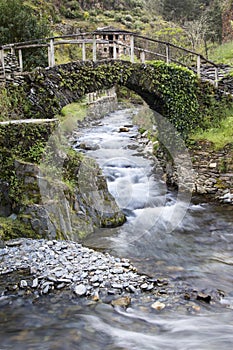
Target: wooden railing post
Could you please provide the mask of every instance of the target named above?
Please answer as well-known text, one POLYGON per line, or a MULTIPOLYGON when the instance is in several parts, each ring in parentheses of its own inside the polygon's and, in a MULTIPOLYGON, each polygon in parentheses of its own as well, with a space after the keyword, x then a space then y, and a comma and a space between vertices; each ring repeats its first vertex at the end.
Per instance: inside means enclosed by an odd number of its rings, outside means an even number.
POLYGON ((113 59, 117 59, 117 50, 116 43, 114 40, 113 45, 113 59))
POLYGON ((84 41, 82 44, 82 60, 85 61, 86 61, 86 46, 84 41))
POLYGON ((134 63, 134 37, 132 34, 130 37, 130 59, 131 63, 134 63))
POLYGON ((11 47, 11 54, 15 55, 15 49, 13 45, 11 47))
POLYGON ((141 63, 145 63, 145 52, 143 49, 140 53, 140 59, 141 63))
POLYGON ((48 59, 49 63, 48 61, 49 64, 49 67, 54 67, 55 65, 55 57, 54 42, 54 38, 51 38, 50 41, 48 53, 49 61, 48 59))
POLYGON ((19 49, 18 53, 19 59, 19 64, 20 70, 22 73, 23 69, 23 60, 22 53, 22 49, 19 49))
POLYGON ((170 62, 170 47, 167 43, 166 45, 166 63, 169 64, 170 62))
POLYGON ((200 79, 201 76, 201 56, 199 55, 197 55, 197 74, 200 79))
POLYGON ((3 75, 5 78, 5 70, 4 55, 4 49, 1 49, 0 52, 0 60, 2 65, 3 75))
POLYGON ((93 61, 95 62, 97 59, 97 48, 96 37, 94 34, 93 39, 93 61))
POLYGON ((219 80, 218 71, 218 67, 215 67, 215 87, 218 88, 218 78, 219 80))

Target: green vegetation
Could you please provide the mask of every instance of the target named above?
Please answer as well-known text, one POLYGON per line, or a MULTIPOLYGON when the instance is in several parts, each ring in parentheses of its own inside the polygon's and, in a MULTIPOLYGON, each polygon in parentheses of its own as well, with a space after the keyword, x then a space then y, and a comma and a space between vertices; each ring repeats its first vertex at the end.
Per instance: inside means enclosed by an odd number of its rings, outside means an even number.
MULTIPOLYGON (((47 21, 45 17, 40 18, 40 15, 35 13, 29 6, 24 4, 23 0, 0 0, 0 44, 7 44, 17 42, 22 42, 41 38, 49 36, 50 28, 47 21)), ((24 51, 24 63, 25 69, 38 66, 42 66, 46 61, 46 57, 47 53, 46 50, 38 49, 31 50, 24 51)))
MULTIPOLYGON (((62 1, 54 0, 47 1, 43 0, 38 1, 28 0, 0 0, 0 44, 18 41, 24 41, 49 36, 49 31, 55 35, 72 34, 80 32, 90 32, 98 27, 111 26, 136 32, 158 39, 168 41, 181 46, 199 51, 207 55, 210 49, 220 43, 222 39, 222 14, 230 0, 224 1, 224 7, 220 0, 121 0, 115 1, 95 0, 88 0, 82 1, 66 0, 62 1), (10 25, 8 19, 11 18, 10 25)), ((81 48, 77 48, 77 45, 67 45, 62 47, 57 46, 55 52, 57 63, 65 63, 71 60, 75 60, 81 58, 81 48)), ((37 51, 34 47, 33 51, 24 50, 23 55, 26 63, 25 70, 29 67, 42 66, 46 63, 47 48, 37 51)), ((87 51, 87 58, 91 58, 91 52, 87 51)), ((164 54, 163 50, 158 47, 158 52, 164 54)))
POLYGON ((226 64, 233 65, 233 42, 231 41, 232 42, 225 43, 210 50, 209 58, 213 61, 217 63, 222 63, 226 64))
POLYGON ((77 102, 71 103, 62 108, 61 113, 58 117, 61 123, 60 126, 63 135, 69 134, 77 127, 77 123, 84 120, 87 115, 87 105, 85 101, 86 99, 84 96, 84 98, 77 102))
POLYGON ((153 84, 157 87, 159 96, 161 93, 161 95, 165 105, 163 109, 159 112, 169 119, 169 120, 184 137, 192 130, 193 130, 200 121, 199 114, 199 106, 197 97, 198 91, 197 78, 192 72, 185 68, 172 64, 167 65, 167 64, 161 61, 155 61, 153 64, 156 73, 153 79, 153 84))
POLYGON ((62 108, 61 113, 61 121, 66 122, 64 121, 68 120, 74 119, 75 122, 84 120, 87 114, 87 102, 85 96, 84 98, 77 102, 71 103, 62 108))
POLYGON ((40 238, 42 237, 36 235, 36 233, 32 230, 31 225, 27 223, 18 219, 17 220, 9 218, 0 217, 0 240, 5 240, 14 239, 22 237, 33 238, 40 238))
POLYGON ((229 111, 231 115, 221 120, 218 127, 214 127, 204 131, 200 130, 195 133, 190 138, 196 141, 201 140, 205 140, 209 141, 214 144, 213 145, 213 149, 218 150, 223 148, 228 144, 233 144, 233 112, 231 108, 231 111, 229 111))
POLYGON ((3 85, 0 84, 0 123, 1 121, 12 120, 17 120, 25 117, 30 110, 31 105, 26 96, 25 91, 21 88, 17 86, 12 85, 7 87, 7 88, 3 85))
POLYGON ((15 161, 18 160, 25 162, 31 162, 37 164, 39 163, 43 155, 46 144, 50 135, 56 126, 56 123, 50 123, 46 124, 9 124, 0 126, 0 162, 1 166, 0 171, 0 179, 9 183, 9 197, 13 207, 17 207, 18 203, 22 202, 27 192, 23 179, 20 179, 17 175, 15 167, 15 161))

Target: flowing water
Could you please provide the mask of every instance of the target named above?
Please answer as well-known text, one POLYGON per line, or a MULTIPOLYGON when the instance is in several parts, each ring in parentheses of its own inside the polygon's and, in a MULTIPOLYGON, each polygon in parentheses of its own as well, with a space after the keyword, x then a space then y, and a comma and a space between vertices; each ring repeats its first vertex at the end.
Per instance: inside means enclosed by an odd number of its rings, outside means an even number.
POLYGON ((50 296, 33 305, 20 300, 12 300, 12 305, 2 306, 0 310, 0 349, 68 349, 89 350, 93 349, 130 350, 154 350, 158 349, 197 350, 233 349, 233 226, 232 207, 206 203, 198 199, 177 205, 177 194, 169 191, 166 187, 156 161, 149 157, 145 157, 138 144, 138 128, 132 125, 132 110, 121 110, 113 113, 94 125, 80 131, 74 146, 79 152, 81 147, 86 149, 85 153, 98 161, 107 179, 109 189, 127 217, 127 222, 120 228, 99 230, 82 242, 90 247, 107 251, 118 256, 129 257, 141 272, 156 277, 170 277, 173 282, 181 285, 186 283, 199 290, 224 290, 223 307, 201 303, 192 308, 193 312, 183 307, 170 308, 166 306, 163 310, 157 311, 148 306, 145 298, 145 305, 133 305, 126 310, 99 303, 80 303, 70 298, 60 300, 50 296), (176 223, 171 226, 171 219, 176 223))

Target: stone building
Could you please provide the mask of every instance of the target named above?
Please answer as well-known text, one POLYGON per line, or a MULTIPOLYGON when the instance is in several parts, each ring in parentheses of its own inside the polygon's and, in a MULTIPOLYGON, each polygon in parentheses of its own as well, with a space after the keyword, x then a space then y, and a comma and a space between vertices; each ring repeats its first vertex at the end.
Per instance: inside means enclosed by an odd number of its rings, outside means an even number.
POLYGON ((115 50, 115 58, 118 58, 123 55, 129 55, 130 53, 130 42, 131 32, 129 32, 125 30, 115 28, 111 26, 106 26, 108 27, 97 28, 97 30, 93 33, 96 35, 96 39, 109 41, 105 45, 104 43, 100 44, 98 44, 97 49, 97 53, 98 51, 99 58, 114 58, 114 48, 115 50))

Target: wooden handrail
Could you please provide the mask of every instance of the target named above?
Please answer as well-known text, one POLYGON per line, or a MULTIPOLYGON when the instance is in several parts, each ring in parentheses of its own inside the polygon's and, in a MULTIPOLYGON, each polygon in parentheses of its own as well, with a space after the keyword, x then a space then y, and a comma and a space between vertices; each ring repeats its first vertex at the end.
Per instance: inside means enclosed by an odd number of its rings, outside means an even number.
POLYGON ((169 46, 180 50, 181 51, 185 52, 190 53, 196 56, 200 56, 204 61, 214 66, 216 66, 218 65, 214 62, 208 59, 201 54, 189 49, 187 49, 169 42, 163 41, 156 39, 151 38, 136 34, 134 34, 135 37, 148 41, 158 43, 165 45, 169 45, 169 46))
POLYGON ((23 49, 44 47, 48 47, 48 58, 49 66, 55 66, 55 53, 54 55, 55 46, 69 44, 75 44, 82 45, 82 60, 86 60, 86 45, 92 45, 92 54, 94 62, 97 58, 97 44, 105 45, 109 45, 113 47, 113 59, 117 59, 117 46, 123 46, 128 49, 131 62, 134 62, 134 56, 135 52, 139 52, 142 61, 144 62, 146 53, 152 55, 165 59, 167 63, 174 62, 190 69, 195 70, 193 66, 195 57, 196 63, 196 73, 201 77, 201 66, 202 62, 211 65, 215 70, 215 84, 217 84, 218 76, 218 68, 217 64, 206 58, 202 55, 192 50, 187 49, 169 42, 144 36, 139 34, 122 30, 115 31, 97 30, 96 31, 83 33, 69 34, 64 35, 31 40, 32 41, 19 42, 0 46, 0 64, 2 61, 3 72, 4 70, 4 64, 3 59, 4 55, 4 51, 11 50, 11 52, 19 51, 20 68, 23 69, 22 54, 23 49), (171 48, 175 49, 179 52, 194 56, 192 61, 190 56, 189 58, 192 62, 192 66, 184 63, 176 57, 172 57, 171 48), (139 39, 143 40, 143 42, 161 44, 164 48, 164 54, 155 50, 141 47, 137 44, 139 39), (117 35, 126 35, 130 37, 130 44, 127 44, 121 41, 115 39, 117 35), (109 36, 109 35, 114 36, 114 40, 105 40, 98 37, 102 35, 109 36))

